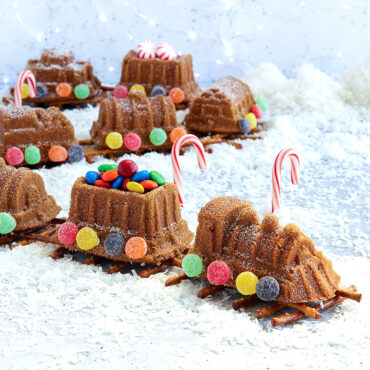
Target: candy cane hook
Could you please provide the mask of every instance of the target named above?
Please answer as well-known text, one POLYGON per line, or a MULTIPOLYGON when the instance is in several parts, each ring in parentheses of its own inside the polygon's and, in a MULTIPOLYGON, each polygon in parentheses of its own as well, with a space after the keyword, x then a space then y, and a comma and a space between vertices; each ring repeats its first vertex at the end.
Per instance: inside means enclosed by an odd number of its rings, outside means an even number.
POLYGON ((31 97, 35 97, 36 95, 36 86, 34 74, 29 70, 24 70, 18 77, 16 83, 14 95, 15 97, 15 106, 21 106, 22 104, 22 88, 25 80, 27 79, 29 91, 29 96, 31 97))
POLYGON ((298 175, 300 164, 299 156, 295 150, 290 148, 290 149, 281 150, 277 156, 275 160, 272 172, 272 214, 276 210, 280 209, 280 198, 281 194, 280 185, 280 180, 282 165, 285 158, 289 157, 291 164, 291 180, 293 185, 298 185, 299 181, 298 175))
POLYGON ((176 140, 172 147, 171 154, 171 158, 173 171, 173 175, 174 183, 177 185, 179 194, 179 201, 181 206, 183 206, 183 187, 182 183, 181 172, 179 164, 179 160, 178 160, 181 148, 185 143, 189 143, 193 144, 196 150, 198 163, 200 169, 206 168, 206 164, 204 148, 202 142, 195 135, 187 134, 182 136, 176 140))

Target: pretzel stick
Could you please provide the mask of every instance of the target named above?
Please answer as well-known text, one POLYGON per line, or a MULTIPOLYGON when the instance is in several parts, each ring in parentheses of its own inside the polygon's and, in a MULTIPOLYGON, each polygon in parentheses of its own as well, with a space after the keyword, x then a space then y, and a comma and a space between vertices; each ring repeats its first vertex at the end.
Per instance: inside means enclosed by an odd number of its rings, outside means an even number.
POLYGON ((283 304, 278 303, 271 306, 263 308, 257 311, 256 310, 255 317, 258 319, 264 318, 265 317, 270 316, 280 311, 286 307, 284 304, 283 304))
POLYGON ((181 260, 177 258, 173 258, 172 261, 171 266, 182 267, 182 262, 181 260))
POLYGON ((140 272, 139 275, 142 278, 148 278, 152 275, 160 272, 166 269, 168 265, 166 264, 160 264, 162 265, 152 267, 147 269, 140 272))
POLYGON ((79 143, 77 144, 82 145, 93 145, 93 143, 91 139, 86 139, 88 140, 79 140, 79 143))
POLYGON ((201 289, 198 293, 198 298, 199 298, 203 299, 212 294, 217 292, 222 289, 223 289, 223 286, 221 285, 218 286, 214 285, 210 285, 201 289))
POLYGON ((303 314, 316 320, 321 318, 321 314, 315 309, 305 305, 305 304, 286 303, 287 306, 294 308, 303 313, 303 314))
POLYGON ((180 273, 179 275, 171 277, 168 278, 165 283, 165 286, 170 286, 175 285, 179 283, 183 280, 189 279, 189 277, 184 273, 180 273))
POLYGON ((67 251, 67 249, 61 246, 61 247, 56 248, 53 252, 49 254, 49 258, 50 257, 56 260, 57 259, 61 258, 67 251))
POLYGON ((241 308, 242 308, 246 307, 257 300, 257 296, 254 294, 234 301, 232 302, 232 306, 234 310, 238 310, 241 308))
POLYGON ((362 298, 362 294, 357 292, 347 290, 339 289, 338 289, 336 293, 339 296, 357 301, 358 302, 360 302, 362 298))
POLYGON ((87 265, 95 264, 100 258, 99 256, 94 255, 88 258, 83 262, 82 263, 82 264, 87 265))
POLYGON ((116 262, 114 265, 110 266, 108 270, 108 274, 113 274, 118 272, 124 267, 125 263, 123 262, 116 262))

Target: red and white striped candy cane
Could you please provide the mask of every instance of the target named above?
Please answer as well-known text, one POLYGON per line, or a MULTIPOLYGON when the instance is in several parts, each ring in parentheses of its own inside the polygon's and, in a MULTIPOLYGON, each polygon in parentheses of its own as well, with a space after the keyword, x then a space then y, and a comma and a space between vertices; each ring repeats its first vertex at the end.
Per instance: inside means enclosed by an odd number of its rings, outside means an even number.
POLYGON ((15 92, 14 91, 15 102, 15 106, 21 106, 22 104, 22 87, 24 83, 24 82, 27 78, 29 95, 31 97, 35 97, 36 95, 36 86, 34 74, 29 70, 24 70, 18 77, 16 81, 15 92))
POLYGON ((291 180, 293 185, 298 185, 299 181, 298 175, 300 164, 299 156, 295 150, 290 148, 290 149, 281 150, 277 156, 275 160, 272 172, 272 214, 276 210, 280 209, 280 198, 281 194, 280 187, 280 180, 282 165, 285 158, 289 157, 291 164, 291 180))
POLYGON ((179 194, 179 201, 181 206, 183 206, 183 187, 182 183, 181 172, 179 164, 179 157, 180 151, 182 147, 185 143, 189 143, 193 144, 196 150, 198 163, 200 169, 206 168, 206 164, 204 148, 202 142, 194 135, 190 134, 186 134, 178 138, 175 142, 172 147, 171 154, 171 158, 173 171, 173 175, 174 183, 177 185, 179 194))

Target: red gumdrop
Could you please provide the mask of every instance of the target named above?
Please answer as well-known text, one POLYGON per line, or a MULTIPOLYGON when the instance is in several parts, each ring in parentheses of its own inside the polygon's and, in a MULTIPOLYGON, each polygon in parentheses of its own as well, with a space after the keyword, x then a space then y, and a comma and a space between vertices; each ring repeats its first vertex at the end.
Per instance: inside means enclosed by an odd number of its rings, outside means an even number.
POLYGON ((64 222, 66 223, 62 224, 58 231, 58 238, 61 243, 66 244, 72 244, 75 242, 78 231, 78 226, 71 222, 64 222))
POLYGON ((102 173, 101 175, 101 179, 107 182, 112 181, 113 181, 119 177, 119 172, 116 170, 112 169, 102 173))
POLYGON ((122 189, 125 191, 127 191, 127 183, 131 181, 131 178, 125 178, 122 185, 122 189))
POLYGON ((125 86, 119 85, 115 87, 113 91, 113 94, 115 98, 123 99, 128 97, 128 90, 125 86))
POLYGON ((131 177, 138 171, 138 167, 134 161, 130 160, 124 160, 119 163, 118 168, 119 173, 124 177, 131 177))
POLYGON ((207 277, 210 283, 214 285, 224 285, 229 279, 231 274, 230 269, 226 263, 222 261, 214 261, 208 266, 207 271, 207 277))
POLYGON ((96 180, 94 183, 94 185, 98 187, 111 188, 111 184, 103 180, 96 180))
POLYGON ((263 118, 263 112, 261 108, 258 104, 254 104, 256 105, 253 105, 252 109, 252 113, 254 114, 257 119, 259 119, 263 118))
POLYGON ((11 165, 17 165, 22 163, 24 159, 24 155, 22 151, 22 150, 17 147, 12 147, 8 149, 5 156, 6 161, 11 165))
POLYGON ((140 137, 140 136, 135 133, 130 133, 124 137, 124 145, 131 151, 135 151, 139 149, 141 147, 142 141, 140 137))

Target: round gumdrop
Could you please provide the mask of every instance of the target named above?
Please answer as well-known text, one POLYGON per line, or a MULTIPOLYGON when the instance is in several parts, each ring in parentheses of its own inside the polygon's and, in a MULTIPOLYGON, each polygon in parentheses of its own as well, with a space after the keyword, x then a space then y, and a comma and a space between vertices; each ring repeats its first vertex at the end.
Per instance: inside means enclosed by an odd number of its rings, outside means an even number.
POLYGON ((214 285, 222 285, 226 283, 229 279, 231 274, 229 266, 224 262, 222 261, 214 261, 208 266, 207 271, 207 277, 210 283, 214 285))
POLYGON ((249 120, 251 126, 251 130, 252 130, 257 127, 257 121, 255 115, 253 113, 249 113, 245 115, 245 118, 249 120))
POLYGON ((66 149, 62 146, 56 145, 51 147, 48 153, 49 159, 54 162, 64 162, 68 157, 68 153, 66 149))
POLYGON ((0 234, 7 234, 11 232, 15 229, 16 225, 16 221, 13 216, 12 216, 8 213, 4 212, 1 212, 0 215, 0 234))
POLYGON ((147 253, 147 244, 145 240, 143 238, 139 237, 131 237, 127 242, 125 246, 125 252, 127 256, 131 259, 139 259, 144 257, 147 253))
POLYGON ((24 155, 22 151, 22 150, 17 147, 12 147, 8 149, 6 153, 5 158, 8 163, 12 165, 17 165, 22 163, 24 159, 24 155))
POLYGON ((119 163, 118 168, 119 173, 124 177, 131 177, 138 171, 138 167, 134 161, 130 160, 124 160, 119 163))
POLYGON ((77 99, 84 100, 82 99, 87 99, 90 93, 90 91, 89 87, 85 84, 78 84, 74 89, 74 93, 77 99))
POLYGON ((126 87, 122 85, 119 85, 114 88, 113 93, 114 97, 119 99, 123 99, 128 97, 128 91, 126 87))
POLYGON ((72 92, 72 87, 70 84, 63 82, 61 83, 59 83, 56 87, 56 94, 61 97, 65 97, 65 98, 70 96, 72 92))
POLYGON ((93 185, 94 185, 95 182, 100 179, 100 174, 94 171, 88 171, 85 176, 85 178, 88 184, 93 185))
POLYGON ((259 298, 264 301, 271 301, 275 299, 279 294, 280 290, 280 287, 278 281, 274 278, 270 276, 267 276, 262 278, 257 282, 256 289, 256 293, 258 297, 259 298))
POLYGON ((257 119, 259 119, 263 118, 263 112, 261 108, 258 104, 254 104, 256 105, 253 105, 252 109, 252 113, 254 114, 257 119))
POLYGON ((29 95, 29 91, 28 84, 23 84, 22 86, 21 95, 22 99, 26 99, 29 95))
POLYGON ((249 134, 251 130, 251 125, 250 121, 246 118, 243 118, 239 120, 239 124, 240 128, 245 134, 249 134))
POLYGON ((202 273, 203 267, 203 265, 201 257, 196 254, 188 254, 183 258, 182 263, 182 267, 185 274, 189 277, 194 277, 198 276, 202 273))
POLYGON ((28 164, 33 165, 39 163, 41 159, 40 151, 39 148, 38 148, 34 146, 30 146, 25 149, 24 156, 25 160, 28 164))
POLYGON ((173 144, 178 138, 179 138, 183 136, 187 133, 185 129, 181 127, 176 127, 178 128, 173 129, 170 134, 170 139, 173 144))
POLYGON ((108 236, 104 242, 104 247, 105 251, 108 255, 115 256, 116 256, 122 253, 125 242, 121 235, 114 233, 109 235, 108 236))
POLYGON ((145 89, 143 85, 139 84, 135 84, 131 86, 130 91, 141 91, 145 93, 145 89))
POLYGON ((135 133, 130 133, 126 135, 124 139, 124 144, 128 150, 132 151, 136 151, 137 150, 141 147, 142 141, 139 135, 135 133))
POLYGON ((151 93, 151 97, 156 97, 154 96, 161 95, 166 96, 166 91, 162 86, 158 85, 157 85, 155 86, 154 86, 151 93))
POLYGON ((165 131, 163 129, 159 128, 153 128, 149 135, 149 138, 152 144, 156 146, 160 146, 160 145, 164 144, 167 139, 167 135, 165 131))
POLYGON ((37 98, 44 98, 48 93, 48 91, 46 87, 40 84, 36 84, 36 94, 37 98))
POLYGON ((267 112, 268 108, 268 105, 265 99, 261 97, 260 97, 256 99, 255 102, 262 110, 263 112, 267 112))
POLYGON ((83 227, 83 228, 79 230, 76 237, 76 241, 79 248, 83 250, 89 250, 95 247, 99 244, 99 239, 97 234, 92 228, 88 227, 83 227))
POLYGON ((76 237, 78 232, 78 228, 77 225, 71 222, 65 222, 65 223, 61 225, 58 231, 58 239, 61 243, 66 244, 72 244, 76 241, 76 237))
POLYGON ((251 295, 256 293, 256 285, 258 281, 258 279, 256 275, 251 272, 247 271, 248 272, 243 272, 239 274, 236 280, 236 287, 239 292, 244 295, 251 295))
POLYGON ((156 182, 160 186, 165 184, 165 178, 162 174, 157 171, 150 171, 149 175, 150 179, 156 182))
POLYGON ((118 149, 122 147, 123 143, 123 139, 121 134, 116 132, 111 132, 106 136, 105 141, 106 145, 111 149, 118 149))
POLYGON ((117 170, 111 169, 113 170, 109 170, 101 174, 101 179, 108 182, 116 180, 119 176, 119 174, 118 170, 117 170))
POLYGON ((169 93, 169 97, 172 99, 175 104, 178 104, 184 101, 185 97, 184 93, 180 88, 174 87, 176 88, 171 89, 169 93))
POLYGON ((73 163, 82 161, 84 157, 84 150, 82 146, 80 145, 72 145, 68 150, 68 158, 69 162, 73 163))

